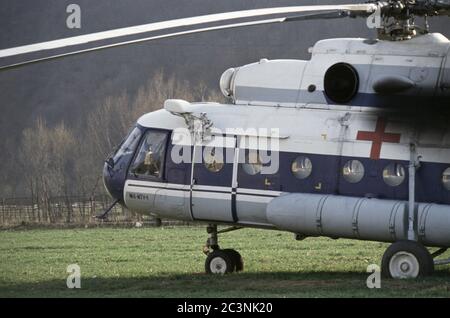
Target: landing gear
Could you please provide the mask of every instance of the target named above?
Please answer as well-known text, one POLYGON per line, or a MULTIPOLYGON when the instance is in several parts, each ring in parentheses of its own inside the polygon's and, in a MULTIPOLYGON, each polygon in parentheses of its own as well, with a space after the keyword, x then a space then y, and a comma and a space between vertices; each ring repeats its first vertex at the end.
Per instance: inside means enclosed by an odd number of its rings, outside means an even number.
POLYGON ((234 227, 226 229, 221 231, 217 231, 217 225, 209 225, 207 228, 207 232, 209 235, 209 237, 204 248, 204 252, 207 256, 205 263, 205 269, 206 273, 211 274, 225 274, 229 273, 242 271, 244 267, 242 256, 236 250, 232 249, 220 249, 218 242, 218 234, 240 229, 240 227, 234 227))
POLYGON ((399 241, 392 244, 386 251, 383 256, 382 263, 382 273, 384 277, 397 278, 401 279, 422 277, 431 275, 434 270, 434 264, 433 257, 425 247, 419 243, 414 241, 399 241))
POLYGON ((235 271, 238 272, 242 271, 244 268, 243 258, 242 257, 239 252, 233 249, 224 249, 223 251, 228 254, 231 258, 234 266, 235 271))
POLYGON ((205 267, 206 273, 211 274, 224 274, 233 272, 235 266, 232 258, 230 254, 225 252, 224 250, 217 249, 209 253, 205 262, 205 267))
POLYGON ((418 236, 415 225, 417 222, 415 212, 416 199, 415 196, 416 171, 420 166, 420 157, 417 152, 417 148, 415 144, 411 142, 410 147, 409 180, 408 221, 408 241, 399 241, 392 244, 385 252, 382 259, 382 266, 381 270, 384 277, 404 279, 422 277, 431 275, 434 270, 434 264, 433 255, 421 244, 416 241, 418 236))

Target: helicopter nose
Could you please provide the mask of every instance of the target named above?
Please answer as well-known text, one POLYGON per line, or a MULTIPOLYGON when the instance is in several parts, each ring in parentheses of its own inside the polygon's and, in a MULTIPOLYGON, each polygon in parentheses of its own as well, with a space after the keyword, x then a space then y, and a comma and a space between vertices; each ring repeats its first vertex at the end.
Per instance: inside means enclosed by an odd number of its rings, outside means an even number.
POLYGON ((110 196, 114 199, 120 201, 118 202, 123 202, 123 191, 125 180, 125 176, 119 171, 112 166, 110 162, 105 162, 103 169, 103 180, 104 186, 110 196))

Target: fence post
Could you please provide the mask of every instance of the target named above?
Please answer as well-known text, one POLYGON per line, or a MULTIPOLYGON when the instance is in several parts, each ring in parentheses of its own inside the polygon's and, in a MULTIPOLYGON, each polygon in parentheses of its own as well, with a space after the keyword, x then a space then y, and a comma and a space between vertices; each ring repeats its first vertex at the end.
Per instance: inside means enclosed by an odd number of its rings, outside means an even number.
POLYGON ((66 194, 66 198, 67 214, 67 223, 71 223, 72 222, 73 214, 73 210, 72 203, 69 197, 66 194))
POLYGON ((39 224, 41 221, 41 217, 42 213, 41 214, 42 204, 40 200, 42 199, 38 196, 37 197, 36 201, 37 203, 37 210, 38 220, 39 224))
MULTIPOLYGON (((89 199, 90 207, 90 211, 89 215, 92 216, 93 216, 95 212, 94 209, 94 196, 90 196, 89 199)), ((89 217, 89 223, 93 223, 93 218, 91 217, 89 217)))
POLYGON ((5 225, 5 200, 6 199, 2 198, 2 225, 5 225))

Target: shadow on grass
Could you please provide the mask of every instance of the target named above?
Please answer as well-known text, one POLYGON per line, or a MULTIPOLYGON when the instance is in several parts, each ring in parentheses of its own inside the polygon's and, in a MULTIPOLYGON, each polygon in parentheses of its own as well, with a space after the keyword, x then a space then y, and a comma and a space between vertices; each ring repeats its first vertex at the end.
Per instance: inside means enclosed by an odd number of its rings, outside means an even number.
POLYGON ((366 281, 370 273, 352 272, 268 272, 239 273, 220 276, 213 276, 202 273, 186 274, 161 273, 157 275, 153 275, 138 277, 81 277, 81 289, 67 289, 66 279, 56 279, 31 283, 9 283, 0 285, 0 297, 180 297, 184 298, 189 297, 450 297, 450 272, 446 270, 438 271, 431 277, 412 280, 402 280, 382 279, 382 288, 376 290, 367 288, 366 281))

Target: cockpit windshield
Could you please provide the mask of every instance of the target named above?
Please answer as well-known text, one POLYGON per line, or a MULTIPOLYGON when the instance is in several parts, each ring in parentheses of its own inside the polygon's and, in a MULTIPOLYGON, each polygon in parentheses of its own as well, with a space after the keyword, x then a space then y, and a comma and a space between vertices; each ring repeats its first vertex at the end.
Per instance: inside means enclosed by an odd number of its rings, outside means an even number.
POLYGON ((118 163, 116 162, 122 157, 126 155, 132 155, 134 152, 139 142, 140 138, 142 134, 141 130, 137 127, 135 127, 130 133, 123 143, 121 145, 113 157, 114 163, 118 163))

